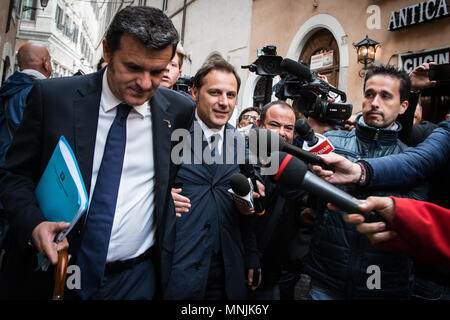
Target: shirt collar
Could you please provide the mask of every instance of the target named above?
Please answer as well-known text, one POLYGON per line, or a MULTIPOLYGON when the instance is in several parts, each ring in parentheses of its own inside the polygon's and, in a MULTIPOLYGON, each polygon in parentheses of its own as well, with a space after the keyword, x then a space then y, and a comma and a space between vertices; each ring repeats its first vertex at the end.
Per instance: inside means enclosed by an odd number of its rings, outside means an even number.
POLYGON ((195 112, 195 116, 207 140, 210 141, 210 137, 215 134, 218 134, 220 138, 220 141, 223 141, 223 138, 225 126, 223 126, 219 129, 210 128, 202 121, 198 115, 197 110, 196 108, 195 112))
MULTIPOLYGON (((123 102, 116 97, 112 92, 109 86, 107 79, 107 70, 104 71, 102 82, 102 88, 101 105, 104 112, 108 112, 123 102)), ((150 113, 149 101, 147 101, 143 104, 138 106, 133 106, 133 109, 143 118, 150 113)))
POLYGON ((35 79, 48 79, 43 74, 36 70, 32 69, 25 69, 21 71, 21 72, 35 79))

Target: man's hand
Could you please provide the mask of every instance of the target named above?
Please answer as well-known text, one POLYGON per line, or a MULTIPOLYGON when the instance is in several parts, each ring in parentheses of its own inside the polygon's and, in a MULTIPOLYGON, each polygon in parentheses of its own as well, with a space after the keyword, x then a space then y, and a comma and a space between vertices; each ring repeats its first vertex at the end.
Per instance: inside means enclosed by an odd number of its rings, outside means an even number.
POLYGON ((189 212, 189 208, 191 207, 190 203, 190 199, 181 195, 182 190, 181 188, 175 189, 177 188, 172 188, 171 192, 173 200, 174 200, 175 207, 176 217, 181 217, 181 214, 189 212))
POLYGON ((255 276, 255 269, 248 269, 248 272, 247 285, 250 286, 253 291, 256 290, 261 283, 262 279, 261 268, 260 268, 256 270, 257 274, 255 276), (253 285, 253 280, 254 276, 258 277, 257 280, 258 278, 257 284, 253 285))
POLYGON ((315 211, 311 208, 304 208, 300 213, 300 219, 303 224, 308 226, 312 226, 313 225, 316 218, 316 215, 315 211))
MULTIPOLYGON (((364 223, 364 216, 357 214, 347 213, 349 214, 344 214, 344 220, 349 223, 356 224, 357 226, 357 231, 367 235, 372 244, 378 243, 391 240, 396 237, 396 232, 388 230, 386 225, 384 222, 364 223)), ((364 212, 369 212, 373 210, 377 212, 382 216, 390 223, 394 217, 395 213, 395 207, 393 199, 388 197, 370 197, 365 200, 358 200, 359 204, 358 209, 364 212)), ((337 209, 332 205, 327 206, 332 209, 337 209)))
POLYGON ((68 248, 68 243, 66 238, 58 244, 53 241, 58 233, 65 230, 70 227, 70 223, 62 222, 42 222, 33 229, 31 237, 34 245, 43 257, 46 257, 53 265, 57 264, 58 260, 58 251, 68 248))
POLYGON ((357 183, 361 175, 361 167, 356 163, 354 163, 347 159, 335 153, 332 152, 324 155, 320 155, 323 160, 326 164, 330 164, 334 166, 335 172, 329 170, 325 170, 321 167, 317 165, 312 166, 312 170, 314 170, 317 175, 325 180, 330 183, 335 184, 352 184, 357 183))
POLYGON ((424 63, 421 65, 417 67, 410 73, 409 77, 411 81, 411 90, 414 91, 420 91, 426 88, 436 85, 436 81, 430 81, 429 78, 429 70, 431 65, 436 65, 435 61, 428 63, 424 63))

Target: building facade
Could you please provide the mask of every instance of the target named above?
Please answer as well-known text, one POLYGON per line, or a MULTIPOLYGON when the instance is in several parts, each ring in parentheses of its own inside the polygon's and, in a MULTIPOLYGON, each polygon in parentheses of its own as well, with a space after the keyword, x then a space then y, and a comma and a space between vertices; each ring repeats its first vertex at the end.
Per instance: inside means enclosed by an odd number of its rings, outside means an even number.
POLYGON ((0 85, 14 72, 15 56, 15 51, 16 37, 20 20, 21 0, 7 0, 9 1, 4 1, 0 7, 0 55, 1 59, 0 68, 0 85))
POLYGON ((197 0, 140 0, 135 2, 136 5, 143 5, 152 6, 163 10, 171 19, 180 35, 181 43, 187 55, 182 68, 183 74, 193 76, 200 67, 211 54, 218 53, 235 67, 242 83, 235 112, 230 122, 234 125, 239 111, 249 106, 242 103, 243 87, 248 75, 247 70, 242 69, 241 65, 247 65, 250 58, 249 49, 252 13, 252 0, 229 0, 225 1, 197 0))
MULTIPOLYGON (((390 1, 376 0, 344 0, 340 1, 326 0, 254 0, 252 8, 252 21, 249 62, 255 61, 257 49, 269 45, 275 45, 280 56, 298 61, 302 60, 317 71, 327 76, 330 83, 347 94, 347 101, 353 104, 353 114, 361 110, 363 78, 359 74, 363 65, 357 62, 357 52, 353 45, 368 37, 379 42, 381 46, 376 51, 375 63, 393 64, 409 72, 423 62, 435 61, 440 64, 449 63, 450 41, 450 0, 394 0, 390 1)), ((244 92, 243 104, 252 104, 261 77, 253 73, 249 73, 244 92)), ((441 96, 450 95, 447 87, 447 93, 440 91, 441 96)))
MULTIPOLYGON (((71 76, 79 71, 83 73, 88 73, 96 70, 97 63, 102 54, 101 40, 103 36, 106 13, 108 9, 106 2, 57 0, 50 0, 46 8, 42 10, 23 11, 19 31, 17 36, 16 51, 20 46, 29 41, 35 42, 44 45, 48 48, 52 59, 53 69, 53 77, 71 76)), ((24 4, 35 5, 36 0, 24 0, 24 4)))

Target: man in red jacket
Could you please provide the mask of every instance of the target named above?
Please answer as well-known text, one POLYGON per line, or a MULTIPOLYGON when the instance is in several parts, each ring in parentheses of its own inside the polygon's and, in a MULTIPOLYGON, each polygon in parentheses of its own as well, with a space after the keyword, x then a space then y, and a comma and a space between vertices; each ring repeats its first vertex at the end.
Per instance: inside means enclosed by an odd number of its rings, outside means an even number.
POLYGON ((360 203, 359 209, 366 212, 374 210, 386 218, 388 225, 382 222, 370 223, 364 223, 364 217, 359 214, 345 214, 343 219, 347 222, 357 224, 357 230, 362 233, 367 235, 374 246, 378 248, 393 251, 402 251, 413 257, 428 263, 434 263, 450 267, 450 216, 450 210, 431 203, 404 198, 390 197, 370 197, 360 203))

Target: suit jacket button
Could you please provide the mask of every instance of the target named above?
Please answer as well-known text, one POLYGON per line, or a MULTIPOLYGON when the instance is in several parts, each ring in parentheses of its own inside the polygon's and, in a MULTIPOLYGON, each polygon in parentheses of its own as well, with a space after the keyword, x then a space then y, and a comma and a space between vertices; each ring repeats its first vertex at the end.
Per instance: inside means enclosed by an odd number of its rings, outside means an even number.
POLYGON ((195 269, 198 270, 200 270, 201 264, 201 262, 197 262, 195 265, 195 269))
POLYGON ((211 225, 207 223, 207 224, 204 225, 204 229, 209 230, 211 226, 211 225))

